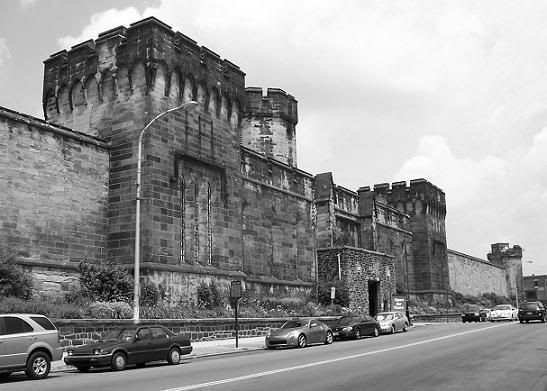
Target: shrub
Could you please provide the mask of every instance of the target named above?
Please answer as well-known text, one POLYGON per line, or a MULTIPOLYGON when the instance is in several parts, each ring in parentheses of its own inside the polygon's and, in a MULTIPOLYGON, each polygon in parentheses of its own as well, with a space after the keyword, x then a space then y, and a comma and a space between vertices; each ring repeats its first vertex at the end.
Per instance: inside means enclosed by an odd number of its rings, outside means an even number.
POLYGON ((220 296, 217 288, 215 283, 212 281, 208 283, 203 282, 198 286, 197 291, 198 306, 202 308, 210 310, 219 307, 220 303, 220 296))
POLYGON ((318 302, 323 305, 327 306, 331 304, 331 287, 335 287, 335 297, 332 304, 336 304, 342 307, 349 307, 350 298, 349 297, 349 289, 345 286, 343 282, 339 280, 335 280, 328 282, 322 281, 318 283, 317 288, 318 302))
POLYGON ((132 301, 134 283, 132 275, 124 268, 109 261, 104 264, 96 265, 82 261, 79 266, 80 268, 80 285, 83 296, 89 298, 93 301, 104 302, 108 302, 123 301, 128 303, 132 301))
POLYGON ((33 282, 31 274, 23 270, 16 262, 17 255, 14 249, 4 246, 0 246, 0 296, 6 297, 11 296, 23 299, 28 301, 32 296, 33 282))
POLYGON ((132 308, 128 303, 124 302, 103 302, 99 301, 91 303, 90 308, 90 313, 91 317, 99 319, 128 319, 132 317, 132 308))

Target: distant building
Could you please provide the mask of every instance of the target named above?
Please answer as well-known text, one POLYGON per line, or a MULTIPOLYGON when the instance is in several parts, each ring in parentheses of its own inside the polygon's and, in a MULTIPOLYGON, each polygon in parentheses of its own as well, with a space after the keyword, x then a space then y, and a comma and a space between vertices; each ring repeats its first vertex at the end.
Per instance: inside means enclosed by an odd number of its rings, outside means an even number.
POLYGON ((532 274, 531 276, 524 276, 523 279, 525 298, 526 301, 540 301, 547 305, 547 275, 536 275, 532 274))

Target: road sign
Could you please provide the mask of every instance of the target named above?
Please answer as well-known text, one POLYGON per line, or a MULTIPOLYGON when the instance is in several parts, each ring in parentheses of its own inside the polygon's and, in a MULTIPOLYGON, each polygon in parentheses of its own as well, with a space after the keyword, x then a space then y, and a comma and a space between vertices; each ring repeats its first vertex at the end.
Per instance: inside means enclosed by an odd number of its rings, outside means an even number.
POLYGON ((242 296, 242 285, 241 281, 237 280, 231 282, 230 291, 230 297, 233 298, 241 298, 242 296))

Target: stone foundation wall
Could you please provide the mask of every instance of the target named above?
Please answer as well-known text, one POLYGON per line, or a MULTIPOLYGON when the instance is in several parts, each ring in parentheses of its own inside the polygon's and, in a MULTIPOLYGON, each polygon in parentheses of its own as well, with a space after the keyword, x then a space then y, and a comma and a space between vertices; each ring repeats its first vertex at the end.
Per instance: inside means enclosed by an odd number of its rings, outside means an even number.
MULTIPOLYGON (((161 324, 174 332, 188 335, 192 342, 219 339, 227 339, 235 337, 235 319, 213 318, 211 319, 189 319, 143 320, 141 324, 161 324)), ((87 344, 98 340, 110 330, 120 327, 131 327, 133 324, 132 320, 80 319, 69 320, 65 319, 52 319, 59 331, 61 338, 61 343, 63 347, 87 344)), ((243 338, 250 337, 265 336, 270 329, 277 329, 290 318, 240 318, 238 322, 238 336, 243 338)), ((339 317, 323 317, 319 319, 327 323, 335 320, 339 317)))

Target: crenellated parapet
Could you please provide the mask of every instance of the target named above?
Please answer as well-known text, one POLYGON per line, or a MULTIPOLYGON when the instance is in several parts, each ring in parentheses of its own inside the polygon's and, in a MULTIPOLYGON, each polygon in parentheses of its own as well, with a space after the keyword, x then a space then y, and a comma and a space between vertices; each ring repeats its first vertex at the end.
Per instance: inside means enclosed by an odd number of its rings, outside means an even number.
POLYGON ((241 144, 268 157, 274 158, 292 166, 297 166, 296 149, 296 125, 298 121, 297 102, 293 96, 278 88, 268 88, 265 96, 261 87, 247 87, 245 91, 245 113, 241 128, 241 144))
POLYGON ((241 118, 244 104, 244 74, 238 66, 192 40, 154 17, 151 17, 132 24, 127 28, 122 26, 101 33, 96 40, 90 40, 54 54, 44 62, 43 108, 46 120, 68 126, 77 126, 83 131, 93 132, 93 111, 107 110, 104 106, 114 102, 131 102, 135 96, 151 95, 168 102, 169 108, 185 101, 197 100, 212 117, 224 117, 236 128, 241 118))
MULTIPOLYGON (((374 185, 372 191, 369 195, 371 201, 373 196, 375 201, 392 207, 404 213, 411 215, 416 215, 427 214, 443 220, 446 215, 446 205, 445 194, 441 189, 424 179, 416 179, 411 181, 408 187, 406 181, 395 182, 390 185, 389 183, 383 183, 374 185)), ((369 186, 360 189, 360 192, 371 191, 369 186)))

